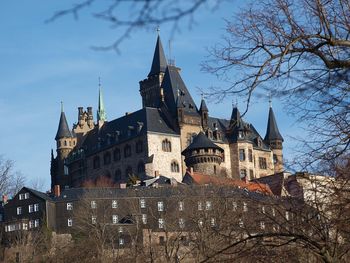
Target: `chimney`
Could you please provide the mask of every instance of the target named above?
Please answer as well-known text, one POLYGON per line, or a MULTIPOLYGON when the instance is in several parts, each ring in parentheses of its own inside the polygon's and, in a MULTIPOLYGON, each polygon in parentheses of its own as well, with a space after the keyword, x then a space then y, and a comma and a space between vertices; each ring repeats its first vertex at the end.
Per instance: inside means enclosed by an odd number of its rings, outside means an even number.
POLYGON ((8 200, 8 196, 7 195, 3 195, 2 198, 2 200, 3 204, 7 204, 8 200))
POLYGON ((60 195, 60 185, 55 185, 54 188, 54 193, 55 197, 59 197, 60 195))

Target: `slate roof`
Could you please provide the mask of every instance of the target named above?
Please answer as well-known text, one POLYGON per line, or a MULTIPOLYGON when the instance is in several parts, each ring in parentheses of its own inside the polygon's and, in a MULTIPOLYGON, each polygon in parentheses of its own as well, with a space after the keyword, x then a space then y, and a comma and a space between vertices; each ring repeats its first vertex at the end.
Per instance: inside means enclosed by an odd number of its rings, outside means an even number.
POLYGON ((32 189, 27 187, 23 187, 26 189, 30 192, 37 196, 38 197, 48 201, 52 201, 52 199, 48 194, 32 189))
POLYGON ((166 71, 167 63, 162 44, 159 35, 157 39, 157 40, 154 54, 152 64, 151 69, 148 75, 148 77, 159 74, 161 72, 165 73, 164 72, 166 71))
POLYGON ((171 112, 175 115, 177 107, 179 107, 178 102, 181 102, 183 110, 184 109, 185 114, 199 115, 197 111, 196 105, 179 73, 179 69, 177 67, 168 65, 165 73, 163 82, 162 83, 162 87, 164 91, 165 102, 171 112), (178 100, 178 96, 181 98, 178 100))
POLYGON ((207 111, 208 113, 208 109, 204 99, 203 100, 202 98, 200 107, 199 111, 202 112, 207 111))
POLYGON ((272 140, 281 140, 283 143, 283 138, 280 133, 277 124, 272 107, 270 107, 269 112, 268 122, 266 134, 264 140, 268 142, 272 140))
POLYGON ((55 139, 56 140, 66 137, 68 138, 72 137, 72 134, 69 128, 66 118, 65 114, 62 110, 60 117, 58 129, 56 134, 55 139))
POLYGON ((199 149, 209 149, 207 148, 217 149, 221 151, 223 151, 223 149, 215 144, 202 132, 200 132, 193 140, 193 142, 182 152, 183 154, 189 151, 199 149))
POLYGON ((161 110, 156 108, 149 108, 147 107, 127 115, 109 122, 105 122, 101 128, 96 127, 88 133, 81 147, 84 149, 86 156, 100 150, 105 147, 110 147, 110 146, 145 134, 148 132, 153 132, 169 134, 177 134, 166 121, 161 110))

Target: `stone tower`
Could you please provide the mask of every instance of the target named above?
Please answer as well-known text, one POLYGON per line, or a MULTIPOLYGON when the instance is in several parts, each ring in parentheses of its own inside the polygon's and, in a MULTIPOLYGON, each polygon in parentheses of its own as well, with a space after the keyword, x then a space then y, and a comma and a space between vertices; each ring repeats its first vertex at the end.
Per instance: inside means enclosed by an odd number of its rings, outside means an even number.
POLYGON ((223 154, 224 150, 218 146, 213 143, 202 131, 193 139, 193 141, 181 154, 185 156, 185 161, 187 168, 193 168, 193 172, 199 172, 208 175, 220 175, 220 164, 223 160, 223 154))
POLYGON ((54 185, 60 185, 62 188, 69 184, 68 169, 65 164, 65 160, 76 144, 76 139, 73 135, 69 128, 65 114, 63 108, 63 103, 61 106, 61 112, 58 129, 55 138, 56 142, 56 146, 57 156, 54 160, 53 156, 53 152, 51 157, 52 161, 52 167, 55 167, 54 171, 51 171, 52 179, 52 183, 51 187, 54 188, 54 185))
POLYGON ((282 153, 283 145, 282 145, 284 140, 279 131, 277 124, 272 107, 270 104, 269 112, 267 128, 266 134, 264 140, 270 147, 273 152, 274 172, 277 173, 281 172, 284 170, 283 163, 283 155, 282 153))
POLYGON ((139 82, 140 86, 140 93, 142 97, 142 101, 143 107, 159 107, 161 101, 164 101, 164 94, 161 88, 161 86, 167 66, 167 62, 159 34, 158 36, 154 54, 151 69, 149 73, 147 78, 139 82))
POLYGON ((203 129, 205 132, 208 128, 208 109, 204 99, 202 98, 200 107, 199 112, 201 116, 201 120, 203 129))

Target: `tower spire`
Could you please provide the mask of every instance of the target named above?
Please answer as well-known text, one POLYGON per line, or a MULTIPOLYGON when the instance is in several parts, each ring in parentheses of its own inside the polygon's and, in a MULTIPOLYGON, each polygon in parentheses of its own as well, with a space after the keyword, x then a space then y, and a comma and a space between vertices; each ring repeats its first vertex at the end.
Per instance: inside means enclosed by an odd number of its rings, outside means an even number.
POLYGON ((283 138, 280 133, 278 128, 274 113, 270 102, 267 129, 264 141, 269 142, 275 140, 279 140, 283 142, 283 138))
POLYGON ((165 56, 164 51, 161 40, 160 41, 159 31, 157 30, 158 31, 158 35, 155 49, 152 64, 151 69, 148 75, 148 77, 159 74, 161 72, 165 73, 167 65, 167 61, 165 56))
POLYGON ((98 103, 97 118, 98 123, 106 121, 106 114, 104 105, 102 89, 101 85, 100 76, 99 79, 99 99, 98 103))
POLYGON ((55 139, 56 140, 63 138, 69 138, 73 137, 69 128, 66 117, 64 111, 63 107, 63 103, 61 100, 61 112, 58 129, 56 134, 55 139))

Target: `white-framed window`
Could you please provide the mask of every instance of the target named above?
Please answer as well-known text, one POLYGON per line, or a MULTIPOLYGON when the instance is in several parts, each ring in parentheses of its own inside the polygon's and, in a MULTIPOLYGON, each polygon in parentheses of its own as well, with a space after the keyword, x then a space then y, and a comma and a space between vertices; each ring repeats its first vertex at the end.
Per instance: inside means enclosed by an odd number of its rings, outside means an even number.
POLYGON ((165 222, 163 218, 159 218, 158 221, 159 228, 163 229, 165 225, 165 222))
POLYGON ((24 230, 28 230, 28 224, 27 223, 23 223, 22 226, 23 231, 24 230))
POLYGON ((34 222, 35 221, 31 220, 29 222, 29 229, 30 229, 34 228, 34 222))
POLYGON ((73 221, 70 217, 67 221, 67 225, 68 227, 72 227, 73 223, 73 221))
POLYGON ((239 222, 239 227, 243 228, 244 227, 244 223, 242 219, 240 217, 239 222))
POLYGON ((265 214, 265 207, 263 205, 261 208, 262 213, 265 214))
POLYGON ((212 202, 210 201, 206 201, 205 205, 205 209, 207 210, 211 210, 212 208, 212 202))
POLYGON ((159 201, 158 204, 158 211, 164 211, 164 205, 163 201, 159 201))
POLYGON ((24 194, 19 194, 19 200, 23 200, 24 198, 24 194))
POLYGON ((203 206, 202 201, 198 201, 198 209, 199 211, 203 210, 203 206))
POLYGON ((147 224, 147 214, 142 214, 142 222, 143 224, 147 224))
POLYGON ((97 204, 95 200, 92 200, 91 203, 91 207, 92 209, 96 209, 97 208, 97 204))
POLYGON ((198 222, 199 227, 202 227, 204 223, 203 220, 204 219, 199 219, 198 222))
POLYGON ((112 215, 112 220, 113 224, 117 224, 119 222, 118 217, 118 215, 112 215))
POLYGON ((67 202, 67 210, 73 210, 73 203, 69 202, 68 204, 67 202))
POLYGON ((184 209, 184 202, 183 201, 179 201, 179 211, 183 211, 184 209))
POLYGON ((28 192, 24 194, 24 199, 29 199, 29 193, 28 192))
POLYGON ((265 228, 265 223, 266 222, 262 221, 260 223, 260 229, 264 230, 265 228))
POLYGON ((119 245, 122 245, 120 246, 124 245, 124 239, 123 238, 119 238, 119 245))
POLYGON ((237 203, 238 202, 233 201, 232 205, 233 209, 233 211, 237 211, 237 206, 238 208, 237 203))
POLYGON ((21 215, 22 213, 22 207, 17 207, 17 215, 21 215))
POLYGON ((97 220, 97 217, 96 216, 92 216, 91 219, 92 224, 96 224, 97 220))
POLYGON ((179 218, 179 226, 182 230, 185 226, 185 220, 183 218, 179 218))
POLYGON ((117 200, 112 200, 112 207, 113 209, 118 208, 118 205, 117 200))
POLYGON ((142 208, 146 208, 146 203, 145 199, 140 199, 140 207, 142 208))
POLYGON ((215 227, 216 225, 216 219, 215 218, 211 218, 210 223, 211 227, 215 227))
POLYGON ((119 227, 118 230, 119 233, 123 233, 123 227, 119 227))
POLYGON ((34 208, 33 204, 32 204, 28 206, 28 212, 30 213, 34 212, 34 208))
POLYGON ((289 220, 290 219, 289 214, 288 210, 287 212, 286 210, 285 215, 286 220, 289 220))
POLYGON ((34 222, 34 226, 35 228, 39 227, 39 219, 35 219, 34 222))
POLYGON ((34 204, 34 212, 38 212, 39 210, 39 204, 34 204))
POLYGON ((247 203, 244 202, 243 205, 243 211, 246 212, 248 211, 247 203))
POLYGON ((275 208, 272 208, 272 216, 276 217, 274 216, 276 216, 275 208))

